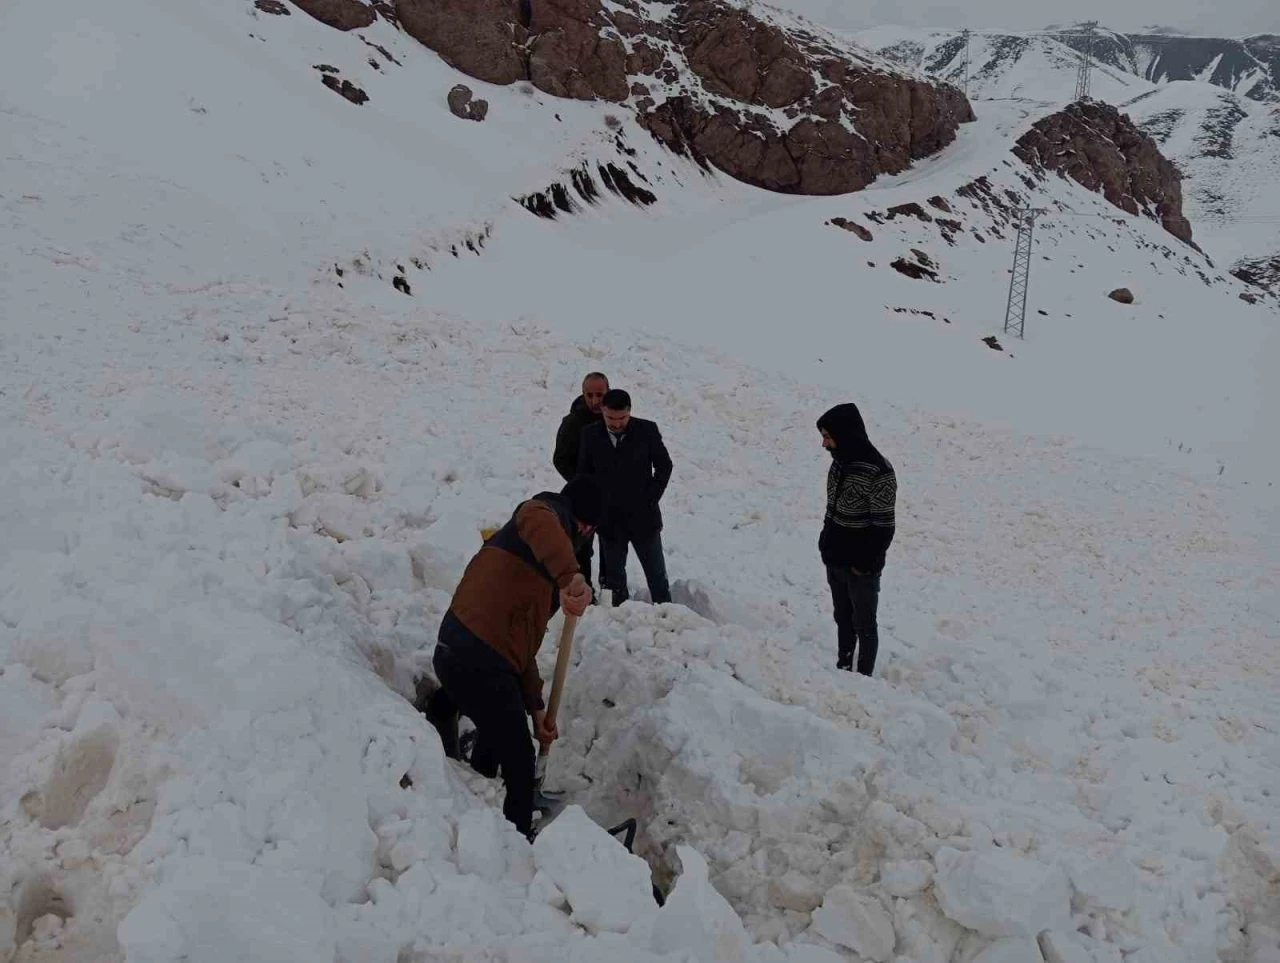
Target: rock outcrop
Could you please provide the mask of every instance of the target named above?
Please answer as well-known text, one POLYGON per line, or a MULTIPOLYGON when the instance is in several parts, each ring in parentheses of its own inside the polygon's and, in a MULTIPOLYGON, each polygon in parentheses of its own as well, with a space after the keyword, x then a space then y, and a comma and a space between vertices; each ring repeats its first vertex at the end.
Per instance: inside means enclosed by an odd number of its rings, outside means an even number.
POLYGON ((1280 297, 1280 254, 1265 257, 1243 260, 1233 266, 1230 273, 1240 280, 1280 297))
POLYGON ((1190 244, 1193 230, 1182 211, 1181 175, 1176 166, 1162 155, 1154 140, 1138 129, 1129 117, 1110 105, 1083 101, 1038 121, 1017 143, 1013 152, 1030 166, 1067 175, 1085 187, 1103 194, 1110 203, 1132 214, 1144 214, 1158 220, 1169 233, 1190 244))
POLYGON ((1135 299, 1133 293, 1127 288, 1117 288, 1108 294, 1109 298, 1121 304, 1130 305, 1134 303, 1135 299))
POLYGON ((292 0, 293 4, 316 19, 336 29, 347 31, 371 26, 377 16, 375 10, 370 6, 357 0, 292 0))
POLYGON ((805 194, 837 194, 861 189, 882 173, 896 172, 952 142, 959 124, 973 119, 970 105, 959 89, 904 73, 860 49, 796 23, 775 23, 721 0, 678 0, 662 8, 662 18, 638 0, 615 0, 606 8, 600 0, 396 0, 396 17, 405 30, 459 70, 487 82, 505 84, 523 80, 554 96, 631 104, 641 125, 667 147, 748 183, 771 190, 805 194))

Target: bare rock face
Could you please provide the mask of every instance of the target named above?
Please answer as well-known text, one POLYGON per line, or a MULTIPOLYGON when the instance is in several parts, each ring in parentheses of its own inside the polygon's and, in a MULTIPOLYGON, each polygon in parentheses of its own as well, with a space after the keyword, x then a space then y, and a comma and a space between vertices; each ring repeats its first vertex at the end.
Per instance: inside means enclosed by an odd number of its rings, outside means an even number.
POLYGON ((863 51, 797 28, 786 30, 715 0, 695 0, 678 6, 662 25, 681 52, 687 67, 676 75, 693 74, 703 87, 642 112, 639 121, 662 143, 756 186, 793 194, 838 194, 862 189, 880 173, 899 171, 951 142, 959 124, 973 119, 971 107, 958 89, 890 72, 863 51), (796 122, 780 131, 772 112, 780 109, 796 122), (735 100, 744 107, 732 110, 706 95, 735 100))
POLYGON ((1110 105, 1093 102, 1080 102, 1037 122, 1018 142, 1013 153, 1033 167, 1060 172, 1089 189, 1103 194, 1110 203, 1132 214, 1144 214, 1160 221, 1167 232, 1190 244, 1193 230, 1182 211, 1181 173, 1161 153, 1155 142, 1135 126, 1129 117, 1110 105))
POLYGON ((1232 267, 1231 274, 1245 282, 1280 297, 1280 254, 1240 261, 1232 267))
POLYGON ((447 63, 466 74, 490 83, 507 84, 528 78, 528 66, 521 46, 527 38, 527 29, 522 21, 520 0, 396 0, 396 15, 402 28, 417 40, 438 53, 447 63))
POLYGON ((473 99, 473 92, 468 86, 459 84, 451 88, 447 97, 448 106, 453 114, 462 119, 477 121, 483 121, 487 115, 489 103, 482 99, 473 99))
POLYGON ((619 39, 602 36, 601 30, 611 25, 598 0, 531 0, 529 28, 533 38, 529 52, 529 79, 540 89, 555 96, 586 100, 601 99, 620 102, 630 95, 626 49, 619 39))
POLYGON ((1108 297, 1119 303, 1128 305, 1134 303, 1135 299, 1133 294, 1128 288, 1118 288, 1109 293, 1108 297))
POLYGON ((485 81, 502 84, 526 80, 552 96, 622 102, 635 95, 639 123, 666 146, 750 184, 777 191, 807 194, 835 194, 861 189, 881 173, 898 171, 952 142, 959 124, 974 119, 969 103, 958 89, 901 72, 849 43, 796 26, 781 26, 720 0, 673 0, 661 20, 637 0, 614 0, 607 9, 600 0, 395 0, 395 14, 404 29, 456 68, 485 81), (665 100, 650 91, 672 91, 665 100))
POLYGON ((377 16, 376 11, 370 6, 357 0, 291 0, 295 5, 316 19, 336 29, 347 31, 371 26, 377 16))

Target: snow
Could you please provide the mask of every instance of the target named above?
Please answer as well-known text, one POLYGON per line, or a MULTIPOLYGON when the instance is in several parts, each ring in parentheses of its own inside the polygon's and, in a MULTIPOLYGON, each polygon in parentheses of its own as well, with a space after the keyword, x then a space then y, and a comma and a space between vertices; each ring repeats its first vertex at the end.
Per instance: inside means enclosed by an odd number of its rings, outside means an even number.
POLYGON ((23 960, 634 960, 830 963, 856 953, 910 963, 1038 950, 1046 960, 1271 960, 1278 951, 1275 700, 1279 534, 1274 494, 1275 314, 1152 225, 1056 179, 1027 188, 1006 151, 1034 109, 995 105, 944 154, 858 196, 813 199, 764 195, 671 158, 625 122, 626 156, 606 133, 605 108, 470 82, 492 105, 484 124, 456 122, 442 102, 458 75, 386 24, 342 35, 300 15, 271 18, 238 4, 72 3, 51 31, 45 4, 24 0, 0 12, 4 267, 0 268, 0 527, 0 893, 0 955, 23 960), (453 586, 485 527, 555 480, 548 448, 582 373, 605 369, 663 429, 677 465, 665 506, 669 566, 683 604, 592 609, 581 623, 550 776, 575 802, 531 847, 500 818, 501 786, 444 759, 437 736, 410 704, 453 586), (832 672, 834 633, 816 548, 826 466, 812 423, 828 404, 853 396, 903 479, 898 534, 883 581, 881 660, 873 680, 832 672), (1010 247, 991 218, 953 192, 980 174, 1054 208, 1040 235, 1028 340, 997 354, 978 339, 997 332, 1010 247), (611 197, 575 216, 544 223, 510 200, 586 160, 633 162, 661 199, 644 211, 611 197), (929 224, 865 216, 941 193, 966 227, 953 248, 929 224), (946 283, 910 282, 885 266, 915 246, 939 261, 946 283), (313 64, 331 63, 371 93, 358 108, 321 87, 313 64), (631 815, 641 822, 635 858, 600 829, 631 815), (823 223, 838 213, 871 227, 871 244, 823 223), (361 34, 403 62, 375 72, 361 34), (1103 296, 1124 280, 1139 302, 1121 310, 1103 296))
POLYGON ((573 920, 592 933, 609 932, 626 933, 634 926, 651 925, 656 909, 652 901, 650 871, 644 860, 629 853, 590 819, 579 806, 569 806, 534 842, 534 858, 537 870, 554 883, 567 899, 573 920))
POLYGON ((1044 930, 1064 927, 1070 923, 1070 885, 1063 869, 1002 850, 962 851, 943 846, 935 855, 937 870, 935 885, 939 906, 948 917, 984 935, 1033 937, 1044 930))
POLYGON ((872 960, 881 963, 891 958, 896 940, 893 922, 888 912, 879 901, 859 893, 847 886, 837 886, 828 891, 821 906, 813 915, 813 930, 816 934, 872 960))

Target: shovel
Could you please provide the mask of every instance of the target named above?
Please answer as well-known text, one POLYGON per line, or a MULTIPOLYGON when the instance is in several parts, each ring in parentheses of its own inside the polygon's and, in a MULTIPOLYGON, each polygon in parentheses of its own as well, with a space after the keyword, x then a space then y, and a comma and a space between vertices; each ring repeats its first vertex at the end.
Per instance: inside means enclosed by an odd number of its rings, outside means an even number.
MULTIPOLYGON (((566 676, 572 653, 573 638, 578 618, 566 613, 558 645, 557 658, 550 695, 544 717, 548 723, 554 725, 557 715, 566 676)), ((540 745, 535 767, 535 781, 534 788, 535 808, 544 812, 556 809, 564 802, 564 792, 548 792, 543 787, 549 755, 549 746, 540 745)))

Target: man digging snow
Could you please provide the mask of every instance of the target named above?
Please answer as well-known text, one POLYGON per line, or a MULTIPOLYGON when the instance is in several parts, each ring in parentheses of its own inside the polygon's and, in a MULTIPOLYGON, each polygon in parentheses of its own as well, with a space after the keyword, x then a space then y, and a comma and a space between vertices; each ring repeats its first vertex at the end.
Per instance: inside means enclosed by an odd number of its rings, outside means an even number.
POLYGON ((862 417, 856 405, 849 403, 832 408, 816 421, 824 446, 834 459, 827 477, 827 510, 818 545, 827 573, 838 631, 838 669, 853 671, 856 650, 858 673, 870 676, 874 669, 878 647, 877 610, 881 575, 887 552, 895 533, 896 476, 892 466, 869 440, 862 417))
POLYGON ((426 715, 439 731, 447 756, 459 759, 458 716, 465 713, 478 730, 470 764, 478 773, 491 778, 501 772, 506 791, 503 813, 525 836, 530 835, 534 808, 535 761, 525 714, 532 717, 534 734, 541 745, 549 746, 558 736, 554 722, 547 720, 536 659, 549 620, 559 606, 572 616, 582 616, 593 596, 574 556, 580 540, 591 535, 602 513, 603 495, 596 481, 580 477, 568 483, 560 493, 544 492, 520 504, 507 523, 488 540, 468 565, 440 627, 433 663, 440 687, 429 700, 426 715))

